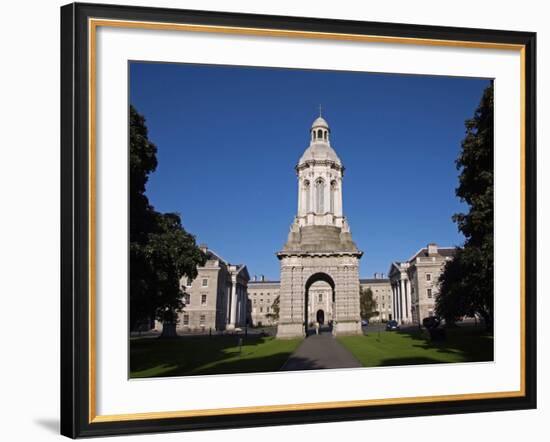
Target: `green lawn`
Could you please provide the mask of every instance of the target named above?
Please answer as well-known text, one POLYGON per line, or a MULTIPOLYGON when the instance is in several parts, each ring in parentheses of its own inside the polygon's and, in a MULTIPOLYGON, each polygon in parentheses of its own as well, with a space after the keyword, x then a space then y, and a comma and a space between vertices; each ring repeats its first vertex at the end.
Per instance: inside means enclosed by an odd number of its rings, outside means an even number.
POLYGON ((238 336, 190 336, 182 337, 169 339, 145 338, 131 339, 130 344, 130 377, 134 378, 194 375, 278 371, 299 344, 302 339, 284 340, 278 340, 272 337, 249 336, 243 339, 242 351, 239 351, 238 336))
POLYGON ((369 333, 365 336, 359 336, 339 337, 338 340, 366 367, 460 362, 487 361, 493 361, 493 337, 474 327, 468 328, 456 328, 447 330, 447 337, 444 342, 434 343, 430 342, 425 331, 416 330, 408 332, 404 331, 392 332, 369 333))

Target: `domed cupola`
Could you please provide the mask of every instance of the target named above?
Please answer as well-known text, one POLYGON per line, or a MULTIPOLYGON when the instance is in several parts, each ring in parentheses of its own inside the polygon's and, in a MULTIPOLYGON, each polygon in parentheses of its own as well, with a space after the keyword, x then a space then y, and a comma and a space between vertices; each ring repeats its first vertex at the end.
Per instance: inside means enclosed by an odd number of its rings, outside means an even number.
POLYGON ((298 163, 298 167, 305 165, 307 163, 313 163, 317 161, 327 162, 328 161, 333 163, 342 168, 342 164, 338 156, 330 144, 330 128, 326 120, 320 114, 314 121, 310 130, 310 145, 304 152, 298 163))
POLYGON ((330 129, 325 119, 320 115, 313 123, 311 129, 311 142, 318 142, 323 141, 328 143, 329 141, 330 129))

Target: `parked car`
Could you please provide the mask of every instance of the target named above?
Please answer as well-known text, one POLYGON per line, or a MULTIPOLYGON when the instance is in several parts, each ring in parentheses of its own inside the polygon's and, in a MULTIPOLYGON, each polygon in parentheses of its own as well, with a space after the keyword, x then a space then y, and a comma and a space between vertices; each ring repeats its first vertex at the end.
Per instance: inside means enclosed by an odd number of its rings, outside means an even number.
POLYGON ((369 323, 367 319, 362 319, 361 322, 361 326, 368 326, 369 323))
POLYGON ((398 322, 394 320, 391 320, 386 323, 386 330, 388 331, 392 331, 399 330, 400 327, 399 326, 398 322))

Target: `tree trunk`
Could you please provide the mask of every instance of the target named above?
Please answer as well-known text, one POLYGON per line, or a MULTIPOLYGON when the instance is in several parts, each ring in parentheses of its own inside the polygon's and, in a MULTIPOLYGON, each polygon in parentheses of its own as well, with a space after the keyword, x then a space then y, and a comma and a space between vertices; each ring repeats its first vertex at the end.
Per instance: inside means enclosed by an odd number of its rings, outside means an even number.
POLYGON ((176 323, 172 322, 163 322, 163 327, 162 332, 160 336, 160 338, 169 338, 176 337, 178 336, 176 330, 176 323))

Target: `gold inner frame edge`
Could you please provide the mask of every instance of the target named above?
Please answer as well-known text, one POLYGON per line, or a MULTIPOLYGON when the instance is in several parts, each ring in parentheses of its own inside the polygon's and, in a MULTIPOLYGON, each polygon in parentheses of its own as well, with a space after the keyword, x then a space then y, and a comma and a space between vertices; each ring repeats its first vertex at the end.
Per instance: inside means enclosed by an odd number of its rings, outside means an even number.
POLYGON ((333 408, 342 408, 450 401, 491 399, 521 397, 525 396, 525 256, 525 136, 526 80, 525 45, 500 43, 384 36, 273 29, 187 24, 88 18, 88 41, 89 133, 89 230, 88 234, 89 242, 89 380, 88 422, 93 423, 206 416, 235 415, 251 413, 269 413, 287 411, 319 410, 333 408), (96 132, 96 31, 99 26, 108 27, 212 33, 350 41, 378 43, 489 49, 519 51, 520 58, 520 229, 520 390, 514 391, 477 393, 343 401, 223 408, 102 415, 96 415, 96 319, 95 304, 96 286, 95 282, 96 268, 96 132))

